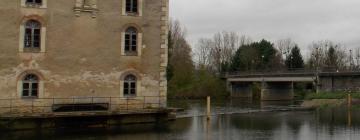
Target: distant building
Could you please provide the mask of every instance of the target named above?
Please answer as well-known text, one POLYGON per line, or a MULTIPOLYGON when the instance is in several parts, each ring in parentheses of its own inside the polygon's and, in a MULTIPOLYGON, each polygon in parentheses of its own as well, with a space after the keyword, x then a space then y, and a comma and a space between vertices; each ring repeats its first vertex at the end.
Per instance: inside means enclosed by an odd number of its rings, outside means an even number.
MULTIPOLYGON (((168 7, 168 0, 2 0, 0 7, 0 102, 1 112, 51 112, 79 104, 93 108, 93 104, 98 104, 97 108, 108 109, 114 111, 124 109, 166 107, 167 85, 166 77, 167 57, 168 7)), ((86 110, 86 108, 77 107, 86 110)))

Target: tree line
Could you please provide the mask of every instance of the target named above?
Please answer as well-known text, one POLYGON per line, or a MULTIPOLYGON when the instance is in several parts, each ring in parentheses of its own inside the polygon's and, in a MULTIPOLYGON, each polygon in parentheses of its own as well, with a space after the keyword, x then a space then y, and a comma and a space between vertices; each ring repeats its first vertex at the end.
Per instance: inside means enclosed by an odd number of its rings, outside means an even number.
POLYGON ((227 94, 226 90, 225 83, 215 75, 207 69, 196 64, 193 59, 193 53, 192 48, 186 39, 186 32, 185 28, 181 25, 179 21, 175 20, 171 20, 169 24, 168 43, 168 58, 169 58, 167 71, 168 89, 168 97, 173 98, 202 98, 206 96, 219 97, 225 97, 227 94))
POLYGON ((360 48, 349 50, 344 45, 330 41, 316 41, 310 44, 307 49, 302 49, 295 42, 290 39, 284 39, 273 42, 263 39, 256 42, 249 37, 244 35, 239 35, 234 32, 219 32, 215 34, 210 38, 205 38, 199 39, 197 44, 192 47, 186 39, 186 29, 178 20, 171 20, 169 24, 168 45, 168 50, 169 58, 167 71, 168 87, 169 97, 182 98, 201 98, 209 95, 215 97, 228 95, 226 91, 226 85, 224 81, 219 78, 220 74, 227 72, 243 71, 247 72, 252 71, 281 71, 304 70, 334 70, 338 71, 345 70, 360 70, 360 48))
POLYGON ((347 49, 344 45, 327 40, 314 42, 308 46, 308 49, 302 50, 308 55, 303 55, 301 49, 295 42, 290 39, 284 39, 273 42, 263 39, 259 41, 253 41, 250 37, 240 36, 233 32, 218 32, 211 38, 200 39, 196 47, 196 57, 195 62, 197 62, 198 66, 205 67, 214 73, 218 73, 239 71, 243 71, 247 72, 252 71, 284 71, 307 70, 339 71, 348 70, 360 70, 360 48, 351 49, 347 49))

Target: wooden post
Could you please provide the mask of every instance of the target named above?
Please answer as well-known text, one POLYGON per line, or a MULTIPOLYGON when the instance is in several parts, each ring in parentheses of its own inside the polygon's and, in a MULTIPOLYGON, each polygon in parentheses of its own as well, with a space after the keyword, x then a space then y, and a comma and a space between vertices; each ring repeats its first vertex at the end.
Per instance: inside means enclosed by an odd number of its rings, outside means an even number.
POLYGON ((347 98, 348 104, 348 115, 347 113, 348 119, 348 127, 351 127, 352 121, 352 110, 351 112, 352 108, 351 109, 352 105, 352 99, 351 94, 348 94, 348 100, 347 98))
POLYGON ((350 109, 352 105, 352 99, 351 94, 348 94, 348 100, 347 98, 348 104, 348 109, 350 109))
POLYGON ((211 114, 211 100, 210 96, 207 96, 207 119, 210 120, 211 114))

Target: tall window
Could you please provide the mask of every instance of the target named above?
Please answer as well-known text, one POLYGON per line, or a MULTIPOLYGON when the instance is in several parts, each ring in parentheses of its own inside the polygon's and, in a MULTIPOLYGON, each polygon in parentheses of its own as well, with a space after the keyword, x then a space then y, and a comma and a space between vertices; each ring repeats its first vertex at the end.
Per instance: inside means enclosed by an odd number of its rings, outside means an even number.
POLYGON ((24 47, 26 49, 36 49, 40 50, 40 46, 41 30, 41 25, 38 21, 32 20, 30 20, 26 22, 25 27, 24 47))
POLYGON ((42 5, 42 0, 26 0, 26 4, 29 5, 42 5))
POLYGON ((25 97, 38 97, 39 89, 39 79, 36 75, 32 74, 29 74, 25 76, 22 82, 22 96, 25 97))
POLYGON ((136 55, 137 51, 137 30, 133 27, 131 27, 127 29, 125 35, 125 53, 131 55, 136 55))
POLYGON ((132 13, 137 14, 138 12, 138 0, 126 0, 126 12, 128 13, 132 13))
POLYGON ((129 74, 131 75, 127 75, 124 80, 124 88, 123 90, 124 96, 136 96, 136 90, 137 82, 137 78, 133 75, 129 74))

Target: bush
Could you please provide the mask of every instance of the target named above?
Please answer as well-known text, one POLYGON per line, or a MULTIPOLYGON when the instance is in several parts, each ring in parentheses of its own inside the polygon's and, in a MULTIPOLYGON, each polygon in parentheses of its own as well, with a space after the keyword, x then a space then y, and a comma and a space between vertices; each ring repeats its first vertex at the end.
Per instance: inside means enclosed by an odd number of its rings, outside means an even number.
POLYGON ((189 80, 186 84, 182 85, 179 85, 178 82, 172 81, 170 81, 168 86, 169 90, 169 98, 199 98, 205 98, 206 96, 210 96, 216 98, 221 98, 226 97, 230 94, 226 91, 226 82, 222 80, 216 76, 206 70, 198 70, 194 76, 193 80, 189 80))

